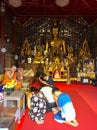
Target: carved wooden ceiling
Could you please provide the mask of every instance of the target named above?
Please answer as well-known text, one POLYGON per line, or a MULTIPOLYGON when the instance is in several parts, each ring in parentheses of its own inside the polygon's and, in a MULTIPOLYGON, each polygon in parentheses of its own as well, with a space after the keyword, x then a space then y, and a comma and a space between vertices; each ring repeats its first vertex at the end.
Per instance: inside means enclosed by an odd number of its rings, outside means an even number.
POLYGON ((3 0, 6 4, 11 10, 18 19, 22 21, 20 22, 24 22, 25 19, 28 19, 28 17, 37 16, 63 16, 70 15, 68 16, 72 15, 75 16, 75 15, 79 16, 83 16, 85 18, 90 22, 94 22, 95 18, 96 20, 97 14, 97 0, 68 0, 69 2, 69 4, 68 5, 63 7, 59 7, 55 2, 57 0, 22 0, 22 5, 19 7, 14 7, 9 4, 9 0, 3 0))

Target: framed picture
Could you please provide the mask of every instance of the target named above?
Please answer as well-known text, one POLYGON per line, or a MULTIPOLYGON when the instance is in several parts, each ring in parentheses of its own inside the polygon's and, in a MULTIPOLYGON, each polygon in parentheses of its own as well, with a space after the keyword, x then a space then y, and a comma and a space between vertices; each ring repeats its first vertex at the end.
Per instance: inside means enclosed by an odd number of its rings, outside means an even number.
POLYGON ((81 83, 89 84, 90 82, 90 78, 86 77, 81 77, 81 83))
POLYGON ((29 56, 28 60, 28 64, 29 62, 31 65, 32 60, 29 56))
POLYGON ((89 84, 90 82, 90 78, 86 77, 81 77, 81 83, 84 83, 89 84))
POLYGON ((83 63, 83 72, 86 73, 94 73, 95 68, 94 65, 95 67, 94 60, 92 59, 86 59, 88 60, 84 60, 83 63))

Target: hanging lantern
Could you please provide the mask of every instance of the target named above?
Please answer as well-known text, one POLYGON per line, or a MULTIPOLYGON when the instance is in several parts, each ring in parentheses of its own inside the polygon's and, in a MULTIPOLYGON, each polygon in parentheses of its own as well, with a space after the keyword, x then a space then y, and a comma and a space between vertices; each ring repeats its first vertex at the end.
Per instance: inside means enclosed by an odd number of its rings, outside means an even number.
POLYGON ((1 52, 4 53, 6 52, 6 48, 2 47, 4 48, 1 48, 1 52))
POLYGON ((22 0, 9 0, 9 4, 14 7, 20 7, 22 4, 22 0))
POLYGON ((0 8, 0 12, 3 13, 5 12, 5 3, 3 2, 1 2, 0 8))
POLYGON ((63 7, 68 5, 70 1, 71 0, 55 0, 56 5, 60 7, 63 7))

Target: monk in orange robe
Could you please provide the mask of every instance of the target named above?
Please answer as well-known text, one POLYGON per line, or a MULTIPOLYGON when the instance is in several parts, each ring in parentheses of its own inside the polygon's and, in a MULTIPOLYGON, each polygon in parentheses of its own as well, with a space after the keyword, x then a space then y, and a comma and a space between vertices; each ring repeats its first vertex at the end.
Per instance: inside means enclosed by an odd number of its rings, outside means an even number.
POLYGON ((19 80, 17 79, 16 68, 17 70, 16 66, 12 66, 10 70, 6 71, 4 74, 4 78, 2 82, 2 84, 7 84, 5 83, 11 82, 12 78, 16 83, 16 84, 14 88, 15 90, 20 89, 20 88, 22 85, 22 80, 19 80))

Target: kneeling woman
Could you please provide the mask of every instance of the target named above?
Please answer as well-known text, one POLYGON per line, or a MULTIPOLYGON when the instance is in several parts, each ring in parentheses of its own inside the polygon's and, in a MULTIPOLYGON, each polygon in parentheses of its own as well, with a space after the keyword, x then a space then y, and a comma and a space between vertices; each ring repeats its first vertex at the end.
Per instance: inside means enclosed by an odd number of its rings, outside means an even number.
POLYGON ((29 111, 29 113, 28 114, 30 118, 38 124, 43 124, 44 122, 45 115, 46 111, 46 101, 44 96, 43 93, 36 89, 37 88, 31 87, 30 89, 30 93, 28 95, 27 99, 27 103, 29 111))

